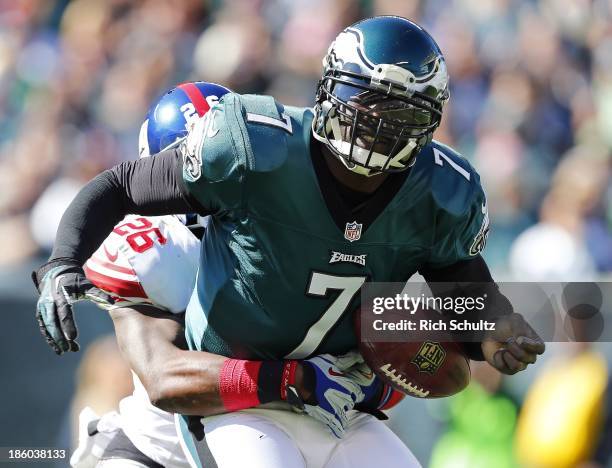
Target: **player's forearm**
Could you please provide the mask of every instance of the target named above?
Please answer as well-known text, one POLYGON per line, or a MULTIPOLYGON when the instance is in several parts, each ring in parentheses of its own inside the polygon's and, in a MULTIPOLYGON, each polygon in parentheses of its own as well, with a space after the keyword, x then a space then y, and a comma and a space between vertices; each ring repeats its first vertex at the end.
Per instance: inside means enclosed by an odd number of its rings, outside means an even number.
POLYGON ((219 386, 219 376, 224 362, 227 358, 209 353, 177 350, 170 356, 166 356, 160 364, 151 369, 145 371, 141 378, 153 404, 159 408, 169 412, 182 414, 207 416, 227 412, 220 395, 219 386))
POLYGON ((184 190, 180 174, 181 160, 176 150, 169 150, 154 157, 123 163, 102 173, 89 182, 77 195, 63 215, 57 234, 52 254, 50 259, 63 258, 71 259, 83 264, 124 216, 133 213, 148 215, 160 215, 185 213, 195 211, 184 190))
MULTIPOLYGON (((184 414, 204 416, 223 413, 282 399, 280 390, 286 362, 269 362, 236 360, 210 353, 185 350, 182 317, 145 305, 114 309, 111 313, 119 346, 124 357, 142 382, 152 403, 163 410, 184 414)), ((294 368, 295 385, 304 399, 311 395, 304 387, 301 368, 298 363, 294 368)))
MULTIPOLYGON (((191 415, 207 416, 235 411, 242 408, 236 407, 244 404, 244 408, 274 401, 281 401, 280 395, 273 395, 274 390, 280 391, 281 383, 281 375, 271 377, 271 383, 267 381, 263 392, 261 383, 268 376, 256 376, 249 370, 257 368, 264 372, 264 367, 275 367, 273 363, 268 362, 232 360, 226 357, 204 352, 184 351, 176 349, 170 354, 156 353, 163 358, 159 363, 146 371, 141 378, 152 402, 155 406, 169 412, 191 415), (251 389, 247 391, 245 381, 252 378, 251 389), (237 401, 236 394, 241 394, 239 399, 249 400, 250 404, 237 401), (245 364, 249 369, 246 375, 243 371, 245 364)), ((307 401, 313 391, 304 389, 303 368, 299 363, 295 369, 295 385, 301 397, 307 401)), ((283 365, 279 361, 279 368, 283 365)))
POLYGON ((152 307, 144 305, 113 309, 111 313, 119 346, 123 356, 141 381, 154 405, 166 411, 187 414, 209 415, 224 412, 219 393, 219 371, 226 358, 209 353, 189 351, 185 350, 183 320, 181 315, 174 315, 152 307))

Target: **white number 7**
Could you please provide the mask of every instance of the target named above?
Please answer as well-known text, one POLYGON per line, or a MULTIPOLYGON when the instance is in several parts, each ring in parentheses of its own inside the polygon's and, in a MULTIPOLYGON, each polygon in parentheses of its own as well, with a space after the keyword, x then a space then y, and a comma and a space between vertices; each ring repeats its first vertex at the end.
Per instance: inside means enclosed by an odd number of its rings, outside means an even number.
POLYGON ((436 164, 440 166, 443 166, 443 159, 454 169, 458 172, 469 181, 470 179, 470 173, 456 163, 446 155, 440 151, 436 147, 433 149, 435 165, 436 164))
POLYGON ((285 357, 289 359, 302 359, 313 354, 319 346, 326 335, 342 316, 353 299, 367 279, 365 276, 338 276, 330 275, 318 272, 312 272, 307 294, 315 296, 323 297, 327 296, 329 290, 336 290, 341 292, 337 297, 314 324, 310 327, 301 343, 288 354, 285 357))

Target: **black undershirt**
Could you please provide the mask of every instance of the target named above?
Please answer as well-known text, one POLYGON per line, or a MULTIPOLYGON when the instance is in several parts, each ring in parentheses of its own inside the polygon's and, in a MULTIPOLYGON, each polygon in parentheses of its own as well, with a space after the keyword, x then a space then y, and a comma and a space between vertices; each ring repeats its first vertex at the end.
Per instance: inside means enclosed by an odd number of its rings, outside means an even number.
POLYGON ((311 137, 310 147, 311 159, 321 192, 330 213, 339 229, 344 232, 346 224, 356 221, 363 225, 362 232, 366 230, 385 209, 401 188, 409 174, 409 170, 390 174, 381 186, 372 193, 362 193, 349 188, 340 183, 332 173, 328 166, 321 148, 321 143, 311 137))
POLYGON ((358 191, 352 189, 338 181, 336 189, 338 193, 347 207, 350 207, 351 211, 358 211, 359 206, 364 204, 373 194, 374 192, 369 193, 358 191))

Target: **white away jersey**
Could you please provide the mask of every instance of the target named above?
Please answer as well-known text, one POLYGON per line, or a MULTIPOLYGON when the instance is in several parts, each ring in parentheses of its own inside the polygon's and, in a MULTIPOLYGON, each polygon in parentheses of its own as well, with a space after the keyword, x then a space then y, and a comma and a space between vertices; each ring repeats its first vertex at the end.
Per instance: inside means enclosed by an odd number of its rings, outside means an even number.
POLYGON ((96 286, 113 294, 117 301, 113 308, 140 303, 150 303, 174 313, 180 313, 185 310, 194 287, 199 260, 199 241, 179 219, 173 216, 147 217, 130 215, 118 224, 98 249, 86 263, 84 269, 87 276, 96 286))
MULTIPOLYGON (((199 259, 200 242, 178 218, 173 216, 148 217, 138 216, 128 216, 119 224, 87 262, 84 268, 87 277, 98 287, 112 294, 117 302, 110 309, 138 304, 150 304, 174 313, 184 312, 194 288, 199 259)), ((180 468, 188 465, 180 445, 172 414, 162 411, 152 405, 144 387, 134 372, 134 393, 120 402, 121 427, 133 444, 148 457, 167 468, 180 468)))

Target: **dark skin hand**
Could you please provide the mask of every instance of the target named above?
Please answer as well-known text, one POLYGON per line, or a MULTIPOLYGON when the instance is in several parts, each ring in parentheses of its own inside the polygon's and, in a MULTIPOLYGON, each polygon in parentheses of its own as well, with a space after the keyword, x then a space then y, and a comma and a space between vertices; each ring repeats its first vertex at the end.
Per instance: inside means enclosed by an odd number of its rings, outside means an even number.
MULTIPOLYGON (((219 394, 219 373, 227 357, 205 352, 187 350, 184 334, 184 314, 172 314, 150 306, 134 306, 129 308, 118 308, 110 312, 121 353, 142 382, 152 403, 159 408, 166 411, 188 415, 208 416, 227 412, 222 403, 219 394)), ((296 386, 303 398, 307 399, 309 395, 302 386, 302 369, 299 365, 296 371, 296 386)))
POLYGON ((545 350, 545 344, 533 329, 520 314, 515 313, 498 318, 495 323, 495 330, 487 331, 481 345, 484 356, 487 362, 502 373, 511 375, 523 370, 530 364, 535 363, 538 355, 542 355, 545 350))

